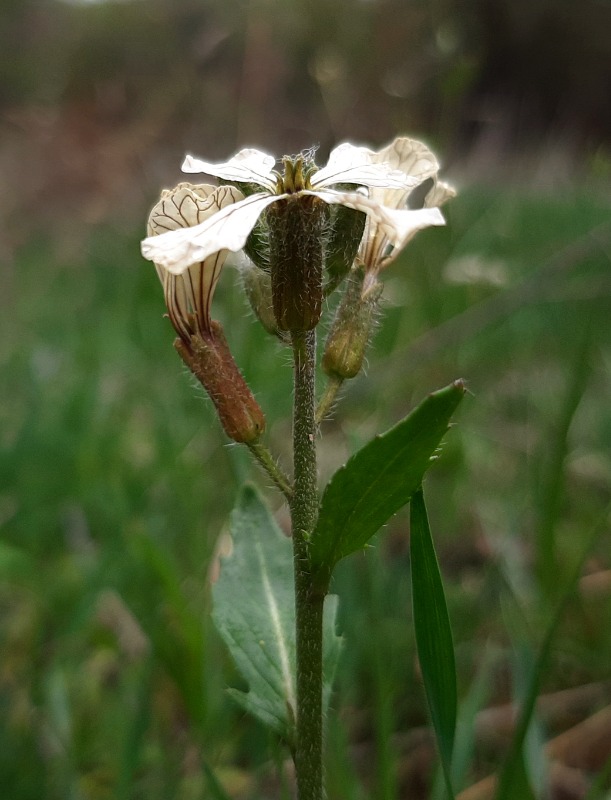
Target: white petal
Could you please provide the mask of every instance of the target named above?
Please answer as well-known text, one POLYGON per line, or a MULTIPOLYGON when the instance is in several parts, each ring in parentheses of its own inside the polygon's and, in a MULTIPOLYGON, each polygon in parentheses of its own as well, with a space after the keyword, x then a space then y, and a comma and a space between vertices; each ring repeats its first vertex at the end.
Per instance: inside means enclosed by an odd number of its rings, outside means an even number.
MULTIPOLYGON (((436 176, 440 166, 433 154, 422 142, 404 137, 399 137, 390 144, 373 155, 374 163, 384 163, 413 177, 415 186, 432 177, 436 176)), ((375 188, 370 193, 370 197, 384 205, 393 208, 406 208, 409 192, 401 191, 394 189, 382 190, 375 188)), ((430 203, 429 206, 440 205, 437 203, 430 203)))
POLYGON ((368 148, 355 146, 349 143, 342 143, 331 152, 327 165, 314 174, 311 181, 312 187, 323 187, 339 183, 353 183, 373 187, 408 189, 416 186, 419 181, 388 164, 380 163, 375 163, 376 153, 368 148))
POLYGON ((188 330, 189 315, 194 314, 198 320, 201 328, 205 329, 209 328, 212 298, 228 252, 224 250, 211 255, 203 262, 192 265, 181 275, 174 275, 162 269, 165 276, 164 287, 166 302, 170 316, 175 325, 177 320, 181 329, 188 330), (175 299, 175 309, 172 308, 172 294, 175 299))
POLYGON ((425 207, 441 206, 446 202, 456 196, 456 191, 453 187, 446 183, 438 181, 431 189, 426 196, 424 203, 425 207))
POLYGON ((392 245, 398 249, 403 247, 415 232, 429 226, 444 225, 446 221, 438 208, 429 208, 414 210, 393 209, 382 205, 358 193, 341 192, 333 190, 310 192, 330 204, 340 204, 350 207, 368 214, 371 220, 377 224, 377 230, 381 231, 392 245))
MULTIPOLYGON (((179 335, 184 341, 188 341, 194 332, 188 317, 189 314, 194 313, 193 303, 189 301, 185 291, 185 284, 183 280, 183 276, 170 275, 167 271, 157 268, 162 282, 165 300, 168 311, 168 315, 175 329, 179 335)), ((204 329, 208 329, 208 324, 204 323, 204 329)))
MULTIPOLYGON (((176 330, 183 340, 187 342, 198 327, 200 331, 208 330, 210 325, 210 305, 227 253, 223 250, 213 254, 203 261, 191 265, 180 275, 172 274, 158 264, 154 265, 162 283, 169 316, 176 330), (196 328, 193 327, 193 316, 197 319, 196 328)), ((147 227, 149 235, 155 237, 163 235, 170 231, 189 229, 208 220, 225 207, 244 199, 240 189, 230 186, 193 185, 189 183, 182 183, 172 189, 163 191, 160 199, 150 213, 147 227)))
POLYGON ((224 206, 243 199, 243 195, 236 187, 219 187, 206 184, 195 185, 188 183, 181 183, 172 189, 163 191, 160 199, 150 212, 147 227, 148 235, 159 235, 168 231, 197 225, 220 210, 224 206))
POLYGON ((253 182, 272 190, 276 185, 272 175, 272 171, 275 164, 275 157, 252 148, 247 148, 240 151, 227 162, 216 164, 206 162, 188 155, 186 156, 182 166, 182 171, 189 173, 204 173, 228 180, 248 183, 253 182))
POLYGON ((271 195, 259 193, 250 196, 234 204, 225 207, 199 225, 170 232, 157 236, 147 237, 141 244, 142 255, 174 274, 181 274, 191 265, 204 260, 213 254, 225 249, 236 252, 243 248, 263 209, 287 195, 271 195))
POLYGON ((412 210, 400 210, 383 207, 382 220, 379 225, 389 238, 390 243, 397 249, 402 249, 416 232, 430 226, 445 226, 445 220, 439 208, 427 208, 412 210))
POLYGON ((405 137, 398 137, 393 142, 374 154, 374 163, 388 163, 392 168, 400 170, 422 181, 436 174, 439 169, 439 165, 434 155, 427 146, 416 140, 405 137))

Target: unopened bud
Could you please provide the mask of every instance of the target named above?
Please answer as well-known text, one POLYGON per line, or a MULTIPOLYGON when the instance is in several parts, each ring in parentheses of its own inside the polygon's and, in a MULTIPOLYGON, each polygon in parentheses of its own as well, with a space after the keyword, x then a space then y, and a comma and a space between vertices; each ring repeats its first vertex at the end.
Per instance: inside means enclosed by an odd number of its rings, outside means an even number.
POLYGON ((271 282, 271 275, 254 265, 248 265, 242 269, 242 277, 244 289, 251 307, 256 316, 267 332, 273 335, 281 335, 274 315, 272 299, 271 282))
POLYGON ((323 370, 329 376, 342 379, 354 378, 361 370, 370 336, 375 320, 379 300, 383 287, 381 283, 376 283, 363 293, 365 274, 361 268, 354 269, 348 279, 345 292, 338 306, 326 343, 322 361, 323 370))
MULTIPOLYGON (((326 250, 326 257, 325 266, 330 280, 336 285, 349 273, 357 253, 365 229, 366 216, 363 212, 338 204, 331 207, 331 225, 326 250)), ((347 191, 352 187, 346 187, 347 191)))
POLYGON ((186 365, 203 386, 212 400, 224 429, 228 436, 236 442, 251 444, 259 439, 265 428, 265 417, 239 370, 231 354, 220 323, 212 320, 209 332, 192 336, 188 346, 180 337, 175 340, 174 346, 186 365))

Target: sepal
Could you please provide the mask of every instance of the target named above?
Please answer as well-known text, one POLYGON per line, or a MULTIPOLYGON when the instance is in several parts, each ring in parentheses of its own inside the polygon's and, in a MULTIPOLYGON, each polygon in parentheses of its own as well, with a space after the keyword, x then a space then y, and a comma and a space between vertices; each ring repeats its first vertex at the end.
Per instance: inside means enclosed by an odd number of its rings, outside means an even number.
POLYGON ((215 407, 223 427, 228 436, 236 442, 251 444, 259 439, 265 428, 265 417, 236 364, 231 353, 220 323, 212 320, 209 332, 192 336, 188 346, 181 338, 177 338, 174 343, 175 348, 186 365, 206 390, 215 407))

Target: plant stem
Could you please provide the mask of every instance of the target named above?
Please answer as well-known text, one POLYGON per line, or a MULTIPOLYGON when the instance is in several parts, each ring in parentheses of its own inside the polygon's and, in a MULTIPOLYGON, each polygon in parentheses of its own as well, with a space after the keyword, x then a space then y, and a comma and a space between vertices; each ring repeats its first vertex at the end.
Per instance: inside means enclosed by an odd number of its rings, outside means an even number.
POLYGON ((287 500, 290 502, 293 492, 293 490, 289 480, 283 471, 275 461, 272 455, 265 445, 260 442, 256 442, 247 444, 255 458, 287 500))
POLYGON ((314 330, 305 332, 293 332, 292 339, 294 362, 294 412, 293 421, 294 491, 291 503, 292 532, 294 561, 296 610, 297 685, 297 720, 295 760, 299 800, 323 800, 322 673, 322 626, 324 595, 313 591, 307 544, 316 523, 318 508, 316 450, 315 393, 315 367, 316 335, 314 330))
POLYGON ((323 394, 316 409, 315 420, 317 424, 321 423, 334 406, 336 399, 338 393, 343 384, 343 379, 338 377, 329 377, 323 394))

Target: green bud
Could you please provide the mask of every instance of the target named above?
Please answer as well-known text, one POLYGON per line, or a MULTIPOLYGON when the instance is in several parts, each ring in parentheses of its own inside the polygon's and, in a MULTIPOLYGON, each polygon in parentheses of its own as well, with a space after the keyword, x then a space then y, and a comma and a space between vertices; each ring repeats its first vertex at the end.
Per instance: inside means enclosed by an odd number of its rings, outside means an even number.
POLYGON ((363 293, 365 272, 362 268, 354 268, 348 278, 345 292, 338 306, 325 346, 322 362, 323 371, 331 377, 343 379, 353 378, 359 373, 362 367, 366 350, 374 323, 383 286, 378 281, 363 293))
POLYGON ((272 301, 271 278, 270 274, 255 266, 250 264, 241 270, 243 285, 249 302, 256 316, 267 332, 274 335, 281 335, 274 314, 272 301))
POLYGON ((266 224, 264 222, 264 214, 259 219, 249 235, 244 247, 244 251, 257 268, 268 273, 270 269, 269 242, 269 236, 266 224))
POLYGON ((366 215, 362 212, 339 204, 332 207, 331 216, 330 232, 327 243, 326 258, 326 268, 330 280, 336 285, 347 275, 353 264, 363 235, 366 219, 366 215))

